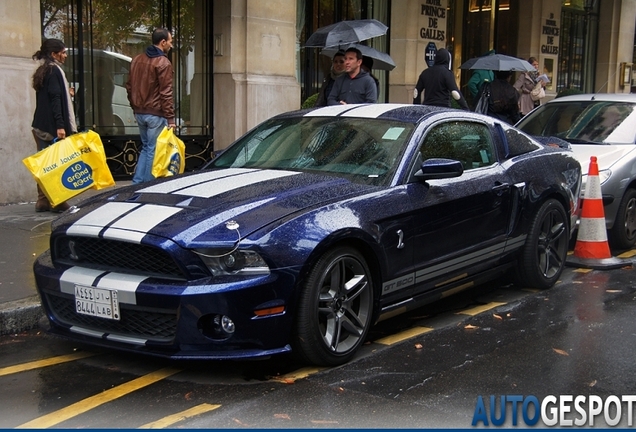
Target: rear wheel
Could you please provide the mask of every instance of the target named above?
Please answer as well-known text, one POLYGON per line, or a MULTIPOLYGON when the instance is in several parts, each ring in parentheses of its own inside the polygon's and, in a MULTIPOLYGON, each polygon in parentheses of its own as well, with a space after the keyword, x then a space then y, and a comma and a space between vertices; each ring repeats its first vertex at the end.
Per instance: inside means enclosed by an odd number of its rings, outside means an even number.
POLYGON ((343 364, 350 360, 364 341, 372 321, 373 307, 373 287, 370 269, 361 254, 355 249, 348 247, 338 247, 324 254, 313 267, 302 289, 298 307, 294 343, 294 350, 303 360, 313 364, 331 366, 343 364))
POLYGON ((562 273, 565 263, 568 247, 569 237, 568 220, 566 212, 562 204, 554 199, 549 199, 541 205, 534 217, 523 249, 517 272, 517 282, 522 285, 540 289, 547 289, 554 285, 562 273))
POLYGON ((613 227, 609 232, 609 240, 613 248, 622 249, 631 249, 636 242, 636 189, 626 189, 626 191, 619 206, 613 227))

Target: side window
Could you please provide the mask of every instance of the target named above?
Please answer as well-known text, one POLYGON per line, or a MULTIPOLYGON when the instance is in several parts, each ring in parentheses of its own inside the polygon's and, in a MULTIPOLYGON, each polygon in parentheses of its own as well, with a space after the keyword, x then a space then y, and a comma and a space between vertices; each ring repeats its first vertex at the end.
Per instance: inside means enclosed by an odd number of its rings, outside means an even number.
POLYGON ((505 133, 508 144, 509 152, 509 157, 513 157, 522 154, 530 152, 536 150, 540 147, 529 139, 529 138, 516 130, 511 128, 504 128, 505 133))
POLYGON ((447 122, 435 126, 425 137, 420 150, 422 161, 432 158, 443 158, 457 160, 461 162, 465 170, 489 166, 495 162, 495 155, 492 138, 488 126, 479 123, 469 122, 447 122))

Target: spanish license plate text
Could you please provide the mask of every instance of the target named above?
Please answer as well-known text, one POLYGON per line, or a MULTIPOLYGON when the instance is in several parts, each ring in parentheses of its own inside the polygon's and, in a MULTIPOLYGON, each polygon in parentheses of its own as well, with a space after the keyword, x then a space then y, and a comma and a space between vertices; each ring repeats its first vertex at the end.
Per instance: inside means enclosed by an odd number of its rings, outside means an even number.
POLYGON ((120 314, 117 294, 117 290, 112 290, 75 285, 75 304, 77 313, 99 317, 108 319, 119 320, 120 314))

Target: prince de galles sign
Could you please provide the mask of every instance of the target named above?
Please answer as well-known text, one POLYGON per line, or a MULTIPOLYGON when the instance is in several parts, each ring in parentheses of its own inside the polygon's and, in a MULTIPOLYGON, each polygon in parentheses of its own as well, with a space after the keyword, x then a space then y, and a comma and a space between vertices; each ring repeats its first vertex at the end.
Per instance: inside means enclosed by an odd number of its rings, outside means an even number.
POLYGON ((427 41, 446 41, 447 9, 447 0, 424 0, 424 2, 420 4, 420 39, 427 41))

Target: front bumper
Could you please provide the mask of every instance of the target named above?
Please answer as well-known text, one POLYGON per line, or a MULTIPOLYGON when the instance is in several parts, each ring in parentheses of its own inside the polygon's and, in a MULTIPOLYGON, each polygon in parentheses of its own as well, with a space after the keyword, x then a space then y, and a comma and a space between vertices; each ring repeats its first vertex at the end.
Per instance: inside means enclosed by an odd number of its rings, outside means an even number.
POLYGON ((290 340, 295 276, 293 272, 273 272, 267 276, 214 279, 209 278, 193 281, 170 281, 85 269, 80 267, 56 266, 52 263, 50 255, 47 251, 33 263, 37 288, 50 324, 50 332, 74 340, 99 346, 178 359, 202 359, 257 358, 290 351, 290 340), (115 320, 76 313, 74 290, 75 284, 118 290, 121 320, 115 320), (213 336, 206 332, 205 323, 216 314, 230 316, 235 325, 235 331, 228 337, 213 336), (256 316, 254 311, 271 304, 284 305, 284 311, 266 316, 256 316))

